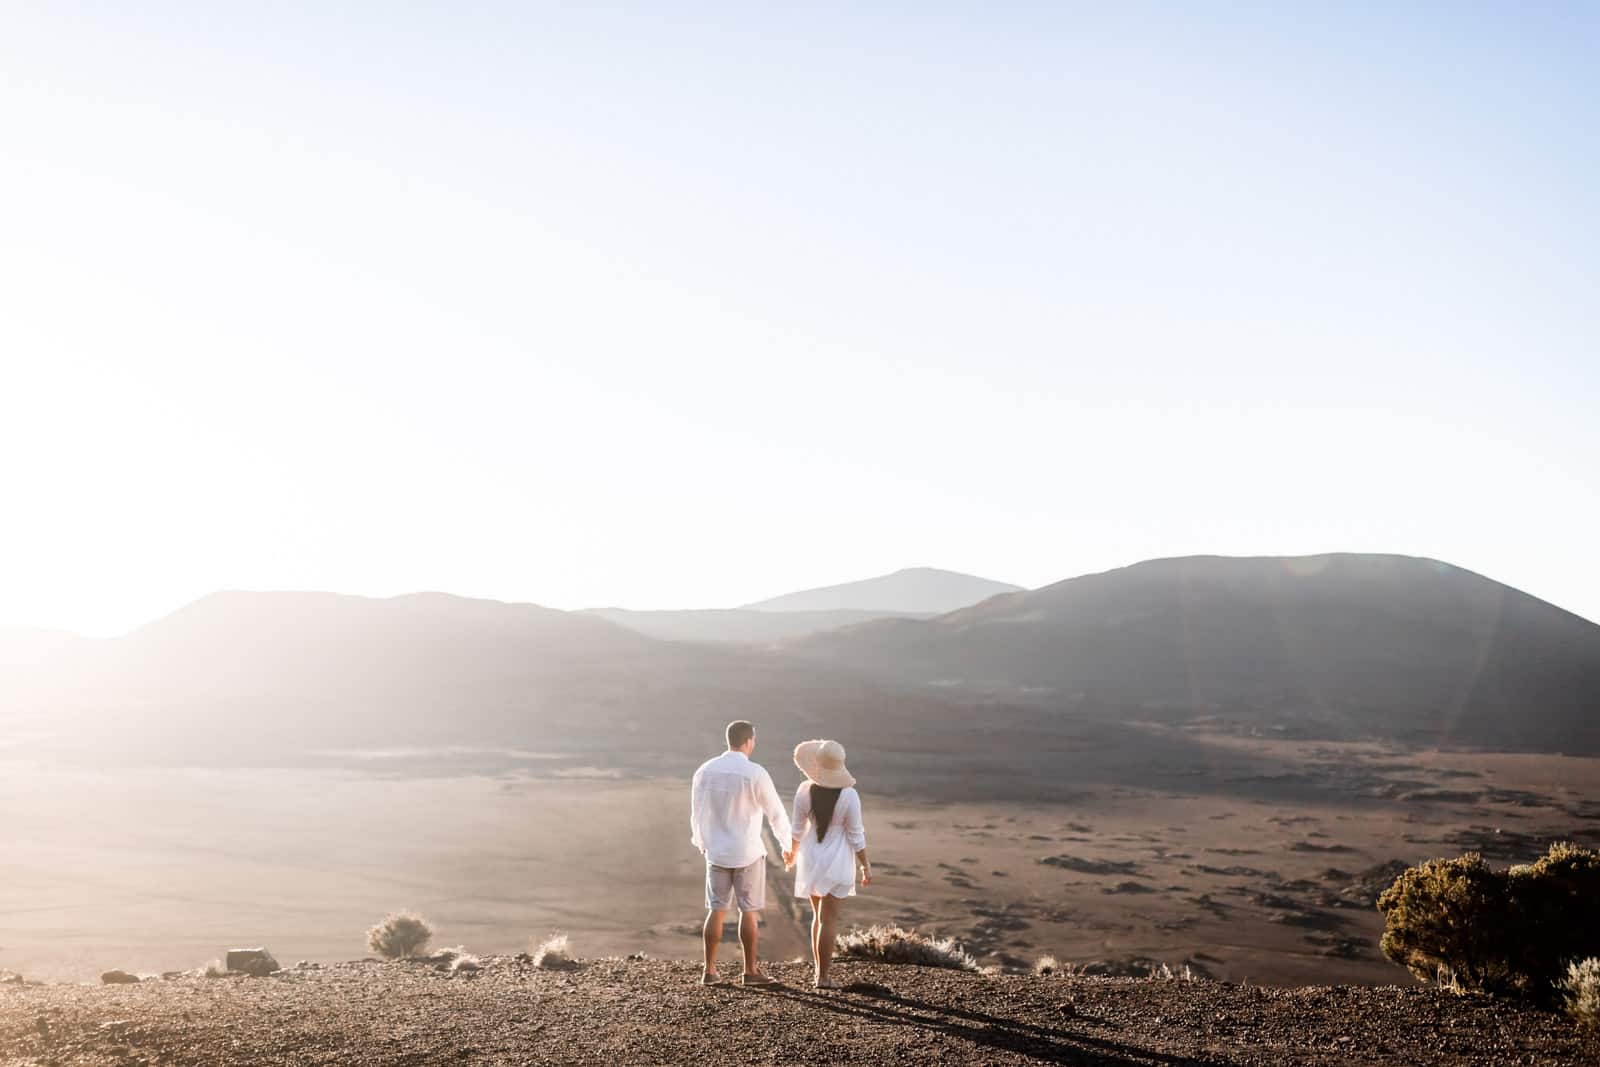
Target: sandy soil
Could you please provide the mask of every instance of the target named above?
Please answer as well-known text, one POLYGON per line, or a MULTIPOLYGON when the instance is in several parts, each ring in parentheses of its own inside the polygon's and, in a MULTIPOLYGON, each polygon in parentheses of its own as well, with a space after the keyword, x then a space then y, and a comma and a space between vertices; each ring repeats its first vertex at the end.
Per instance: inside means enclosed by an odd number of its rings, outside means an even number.
POLYGON ((843 992, 813 992, 799 966, 773 968, 787 984, 779 989, 700 988, 695 964, 617 960, 591 960, 568 972, 541 971, 522 960, 501 958, 473 974, 454 974, 418 964, 349 963, 266 978, 182 979, 116 987, 0 985, 0 1065, 75 1065, 346 1064, 350 1063, 673 1064, 702 1062, 792 1064, 1055 1063, 1117 1067, 1340 1065, 1600 1064, 1596 1046, 1559 1015, 1421 989, 1328 987, 1287 990, 1206 982, 974 975, 909 967, 842 964, 843 992))
MULTIPOLYGON (((702 866, 688 843, 683 782, 618 776, 617 768, 549 767, 532 753, 525 767, 439 777, 349 770, 89 770, 14 761, 0 768, 0 966, 37 980, 90 981, 112 966, 147 974, 199 967, 230 947, 265 943, 283 960, 334 961, 364 953, 363 930, 388 910, 414 907, 434 923, 437 943, 509 955, 556 930, 571 934, 581 954, 691 958, 697 947, 702 866)), ((1556 836, 1600 845, 1600 760, 1524 755, 1413 753, 1375 746, 1295 743, 1185 734, 1186 751, 1216 752, 1198 765, 1150 766, 1144 778, 1119 786, 1084 777, 1038 781, 1035 798, 950 803, 919 795, 891 776, 889 796, 875 789, 871 761, 858 767, 877 880, 848 906, 847 922, 892 921, 962 938, 985 962, 1023 968, 1044 952, 1072 962, 1149 957, 1220 978, 1273 984, 1386 983, 1410 980, 1375 950, 1382 927, 1360 875, 1376 866, 1483 848, 1497 863, 1529 858, 1556 836)), ((777 960, 803 951, 805 914, 788 899, 783 872, 774 866, 763 954, 777 960)), ((985 782, 941 784, 947 795, 986 794, 985 782)), ((792 790, 798 775, 766 756, 782 791, 792 790)), ((1152 726, 1156 753, 1168 741, 1152 726)))

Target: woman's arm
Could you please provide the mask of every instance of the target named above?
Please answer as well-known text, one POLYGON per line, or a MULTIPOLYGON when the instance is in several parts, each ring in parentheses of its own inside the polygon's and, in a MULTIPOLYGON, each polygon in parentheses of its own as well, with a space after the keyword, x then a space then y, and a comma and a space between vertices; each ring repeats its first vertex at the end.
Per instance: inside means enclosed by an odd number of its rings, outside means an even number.
POLYGON ((866 840, 861 812, 859 794, 852 789, 853 803, 847 805, 844 814, 844 827, 848 843, 855 853, 856 864, 861 868, 863 886, 870 884, 871 870, 866 851, 866 840))
POLYGON ((802 783, 795 795, 792 808, 791 828, 792 838, 789 850, 784 856, 786 869, 793 866, 801 837, 805 832, 811 816, 810 792, 807 783, 802 783))

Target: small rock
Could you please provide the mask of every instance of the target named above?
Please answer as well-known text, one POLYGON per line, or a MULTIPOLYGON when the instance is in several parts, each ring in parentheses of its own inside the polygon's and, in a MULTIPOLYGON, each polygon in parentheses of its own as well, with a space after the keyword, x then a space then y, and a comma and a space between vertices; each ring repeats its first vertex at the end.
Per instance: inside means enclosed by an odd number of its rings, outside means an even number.
POLYGON ((115 969, 102 973, 101 980, 103 984, 135 984, 140 981, 139 977, 119 969, 115 969))
POLYGON ((270 952, 264 948, 231 949, 226 952, 225 961, 226 970, 237 971, 256 977, 262 977, 282 969, 270 952))
POLYGON ((6 970, 0 970, 0 984, 14 984, 19 985, 23 984, 23 977, 18 973, 6 970))

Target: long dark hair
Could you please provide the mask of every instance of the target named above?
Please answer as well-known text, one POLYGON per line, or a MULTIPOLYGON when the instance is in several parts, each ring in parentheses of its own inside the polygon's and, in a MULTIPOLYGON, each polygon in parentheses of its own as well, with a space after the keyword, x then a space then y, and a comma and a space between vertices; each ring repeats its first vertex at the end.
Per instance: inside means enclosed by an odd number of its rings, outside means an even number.
POLYGON ((810 787, 812 814, 818 841, 822 841, 832 819, 838 799, 842 791, 840 788, 824 787, 812 782, 810 787))

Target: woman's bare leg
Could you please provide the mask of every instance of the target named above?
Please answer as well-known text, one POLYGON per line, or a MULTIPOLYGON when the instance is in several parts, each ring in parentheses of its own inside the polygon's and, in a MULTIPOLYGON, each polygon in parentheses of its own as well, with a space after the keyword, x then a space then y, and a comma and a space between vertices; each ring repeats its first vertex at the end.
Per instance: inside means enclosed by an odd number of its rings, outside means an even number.
POLYGON ((811 926, 811 945, 813 957, 814 981, 819 971, 819 948, 822 925, 822 898, 814 895, 809 898, 813 911, 813 918, 811 926))
POLYGON ((831 896, 821 897, 820 926, 816 955, 817 965, 817 981, 820 986, 830 983, 830 969, 835 946, 838 926, 844 899, 831 896))

